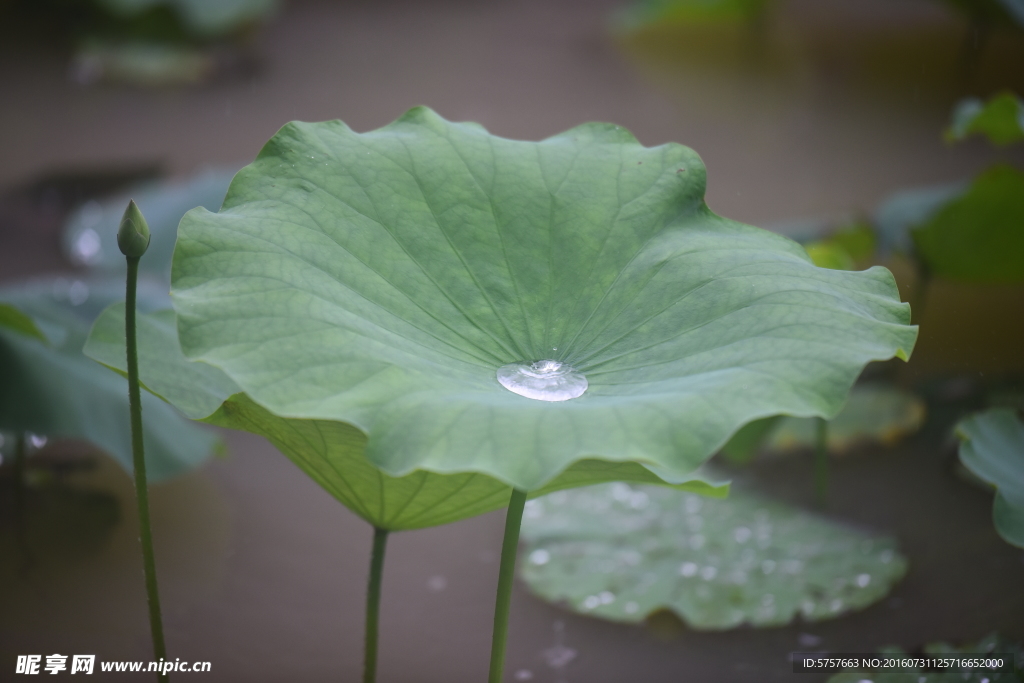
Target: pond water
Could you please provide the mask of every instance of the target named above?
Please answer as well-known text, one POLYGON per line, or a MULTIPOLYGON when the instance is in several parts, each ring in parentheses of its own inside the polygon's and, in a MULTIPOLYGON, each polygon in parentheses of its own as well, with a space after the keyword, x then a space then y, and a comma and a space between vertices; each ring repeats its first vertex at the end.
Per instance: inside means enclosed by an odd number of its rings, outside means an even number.
MULTIPOLYGON (((784 4, 752 52, 737 29, 610 38, 605 21, 617 4, 609 0, 392 2, 294 2, 256 39, 262 67, 254 73, 203 86, 162 90, 76 85, 67 77, 67 52, 35 37, 5 34, 0 42, 0 132, 5 157, 0 169, 0 279, 71 269, 60 259, 56 232, 67 205, 59 195, 20 192, 30 180, 53 170, 102 168, 112 178, 127 165, 151 175, 154 163, 180 177, 210 165, 245 164, 285 121, 341 118, 358 131, 381 127, 415 104, 427 104, 451 120, 475 119, 502 136, 539 140, 587 120, 610 120, 632 130, 645 145, 677 140, 700 151, 709 171, 708 202, 717 213, 763 226, 797 232, 812 221, 870 211, 895 188, 960 180, 987 166, 993 154, 979 141, 950 148, 939 140, 953 102, 971 88, 1008 80, 1024 91, 1020 49, 995 38, 970 86, 953 76, 964 27, 926 0, 848 2, 797 0, 784 4)), ((586 682, 791 681, 790 651, 809 648, 864 653, 885 645, 977 639, 993 630, 1024 641, 1024 554, 1000 541, 991 526, 991 496, 955 477, 953 452, 944 430, 930 428, 895 449, 866 449, 834 463, 828 515, 899 537, 911 571, 887 599, 863 611, 834 621, 713 633, 689 631, 670 618, 655 617, 647 627, 618 625, 575 615, 538 600, 517 583, 512 605, 508 666, 510 680, 586 682)), ((225 433, 229 456, 153 491, 153 515, 169 649, 174 657, 212 662, 213 680, 357 680, 361 666, 363 601, 371 531, 266 443, 250 435, 225 433)), ((74 474, 78 482, 112 493, 121 503, 121 516, 93 552, 66 557, 52 548, 27 569, 12 561, 10 527, 0 528, 0 666, 25 653, 95 653, 104 659, 148 659, 149 642, 129 478, 103 458, 97 471, 74 474)), ((424 683, 481 680, 486 670, 503 516, 495 513, 449 526, 393 536, 387 552, 379 681, 424 683)), ((740 474, 771 495, 808 507, 814 498, 810 455, 760 464, 740 474)), ((47 445, 55 454, 84 452, 82 445, 47 445)), ((1019 151, 1003 155, 1022 165, 1019 151)))

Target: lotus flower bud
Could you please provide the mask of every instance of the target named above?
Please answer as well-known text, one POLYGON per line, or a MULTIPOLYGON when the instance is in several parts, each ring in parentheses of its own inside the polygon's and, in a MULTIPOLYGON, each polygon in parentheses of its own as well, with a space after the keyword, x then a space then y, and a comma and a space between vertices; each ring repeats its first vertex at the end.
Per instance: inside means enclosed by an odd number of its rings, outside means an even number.
POLYGON ((139 258, 144 254, 150 243, 151 235, 146 221, 135 202, 131 200, 122 217, 117 236, 118 245, 122 253, 129 258, 139 258))

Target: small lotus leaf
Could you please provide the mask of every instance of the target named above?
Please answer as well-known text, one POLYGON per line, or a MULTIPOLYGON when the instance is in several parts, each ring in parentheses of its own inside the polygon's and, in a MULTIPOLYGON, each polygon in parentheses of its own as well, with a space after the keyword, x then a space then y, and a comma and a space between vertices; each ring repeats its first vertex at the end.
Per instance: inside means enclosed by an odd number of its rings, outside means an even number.
POLYGON ((1008 165, 997 165, 979 175, 963 195, 945 204, 923 223, 912 230, 912 237, 919 256, 933 274, 951 279, 975 283, 1024 283, 1024 200, 1024 173, 1008 165))
MULTIPOLYGON (((331 494, 365 520, 379 528, 399 530, 427 527, 455 521, 506 506, 512 489, 492 477, 472 473, 445 475, 417 471, 402 477, 390 477, 369 463, 365 456, 365 434, 342 422, 282 418, 257 405, 218 369, 207 364, 188 361, 180 351, 173 310, 137 315, 141 383, 151 392, 158 395, 193 418, 224 427, 245 430, 265 437, 331 494)), ((621 479, 643 482, 659 482, 664 479, 638 464, 589 460, 577 462, 533 495, 539 495, 559 489, 621 479)), ((84 352, 90 357, 122 373, 125 367, 124 338, 124 304, 116 303, 107 308, 95 322, 84 352)), ((725 496, 728 486, 693 475, 678 480, 678 488, 713 496, 725 496)))
POLYGON ((450 123, 424 107, 379 130, 358 135, 341 122, 288 124, 266 145, 255 162, 237 173, 219 214, 193 209, 182 219, 174 258, 172 291, 182 347, 187 357, 220 367, 256 404, 279 416, 346 423, 365 435, 368 460, 395 477, 421 470, 447 474, 477 472, 527 491, 538 490, 578 460, 637 461, 672 476, 686 476, 750 420, 779 413, 833 416, 866 362, 909 354, 917 335, 890 273, 881 267, 855 273, 816 268, 799 245, 780 236, 718 217, 704 204, 705 168, 696 153, 675 143, 646 149, 627 131, 609 124, 586 124, 540 142, 513 141, 491 135, 478 125, 450 123), (504 364, 545 359, 567 362, 588 378, 590 388, 580 398, 559 402, 536 401, 505 390, 495 375, 504 364))
MULTIPOLYGON (((921 399, 912 394, 885 385, 863 385, 854 388, 841 412, 828 423, 828 446, 830 451, 843 452, 863 443, 872 442, 890 445, 919 430, 925 419, 925 404, 921 399)), ((766 444, 767 450, 786 451, 815 447, 815 420, 803 418, 784 417, 777 424, 766 444)))
POLYGON ((749 493, 735 491, 728 499, 714 500, 658 488, 614 483, 552 494, 527 503, 521 534, 527 544, 521 575, 535 594, 578 612, 615 621, 638 622, 660 609, 671 609, 691 627, 699 629, 727 629, 742 625, 775 626, 789 623, 797 616, 806 621, 828 619, 875 603, 905 574, 906 564, 893 539, 869 535, 749 493))
POLYGON ((1024 423, 1011 408, 999 408, 972 415, 958 424, 957 432, 961 439, 960 460, 971 472, 998 489, 993 509, 994 524, 1000 535, 1010 544, 1024 548, 1024 423))
MULTIPOLYGON (((123 281, 50 279, 1 289, 0 300, 32 320, 36 328, 46 333, 47 342, 0 325, 0 429, 16 432, 28 431, 54 438, 85 439, 114 457, 129 473, 133 470, 128 408, 127 381, 102 368, 81 353, 95 309, 125 294, 123 281)), ((217 448, 218 440, 210 432, 191 425, 166 404, 150 396, 143 396, 146 460, 150 481, 159 481, 182 473, 202 462, 217 448)), ((151 305, 154 298, 166 301, 166 297, 153 296, 144 288, 139 292, 143 308, 151 305)))
POLYGON ((1011 92, 1003 92, 985 102, 977 98, 969 98, 962 101, 955 108, 951 125, 946 134, 946 139, 959 141, 975 134, 985 135, 993 145, 1001 146, 1024 141, 1024 103, 1011 92))

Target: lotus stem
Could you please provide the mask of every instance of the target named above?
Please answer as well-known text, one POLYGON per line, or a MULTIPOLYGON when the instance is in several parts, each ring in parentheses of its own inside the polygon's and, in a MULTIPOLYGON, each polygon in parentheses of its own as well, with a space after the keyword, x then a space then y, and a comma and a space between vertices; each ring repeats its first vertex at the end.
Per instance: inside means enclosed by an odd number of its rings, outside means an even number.
POLYGON ((823 508, 827 505, 829 472, 828 451, 828 422, 825 418, 817 417, 815 421, 815 464, 814 469, 815 499, 819 508, 823 508))
POLYGON ((363 679, 364 683, 374 683, 376 679, 379 621, 379 612, 383 569, 387 539, 389 530, 374 527, 374 532, 367 595, 365 626, 364 672, 363 679))
POLYGON ((492 637, 492 645, 488 683, 501 683, 503 675, 512 589, 521 523, 527 496, 527 492, 517 489, 513 489, 507 510, 501 556, 492 637))
MULTIPOLYGON (((153 644, 154 660, 166 661, 166 655, 155 563, 150 520, 140 397, 136 327, 136 291, 139 257, 127 256, 128 267, 125 316, 129 396, 134 473, 146 589, 151 633, 153 644)), ((162 670, 158 674, 158 681, 165 683, 170 679, 162 670)))

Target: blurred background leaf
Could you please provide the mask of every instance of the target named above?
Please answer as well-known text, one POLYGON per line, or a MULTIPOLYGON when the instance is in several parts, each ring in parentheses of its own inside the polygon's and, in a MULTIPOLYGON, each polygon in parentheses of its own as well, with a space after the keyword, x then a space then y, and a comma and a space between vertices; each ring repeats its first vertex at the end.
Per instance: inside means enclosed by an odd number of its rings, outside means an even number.
POLYGON ((959 453, 961 462, 974 474, 997 489, 993 510, 993 517, 996 530, 1010 544, 1024 548, 1024 423, 1011 408, 996 408, 969 416, 957 425, 957 432, 961 440, 959 453))
MULTIPOLYGON (((85 439, 115 458, 130 473, 132 469, 126 380, 84 356, 82 350, 93 318, 103 306, 124 296, 121 279, 80 279, 52 278, 5 286, 0 291, 0 301, 31 319, 40 330, 52 330, 48 344, 15 328, 0 325, 0 374, 5 378, 0 387, 0 429, 17 433, 30 432, 51 438, 85 439)), ((214 433, 193 426, 168 405, 149 395, 143 397, 147 466, 152 482, 179 475, 205 461, 220 445, 214 433)), ((139 287, 140 310, 168 305, 168 297, 159 287, 139 287)))
POLYGON ((953 113, 951 124, 945 135, 947 141, 961 141, 972 135, 984 135, 993 145, 1004 146, 1012 143, 1024 141, 1024 102, 1010 91, 1004 91, 985 102, 978 98, 968 98, 958 103, 953 113))
POLYGON ((521 533, 526 545, 520 573, 533 592, 545 599, 581 613, 615 621, 639 622, 660 609, 671 609, 692 628, 718 630, 749 624, 756 627, 779 626, 798 618, 806 622, 830 619, 880 600, 906 572, 907 564, 891 538, 870 535, 747 492, 734 492, 728 499, 714 500, 656 487, 616 483, 556 493, 528 502, 521 533))

